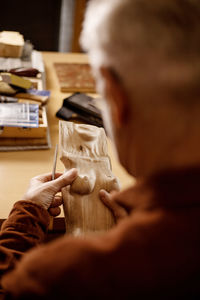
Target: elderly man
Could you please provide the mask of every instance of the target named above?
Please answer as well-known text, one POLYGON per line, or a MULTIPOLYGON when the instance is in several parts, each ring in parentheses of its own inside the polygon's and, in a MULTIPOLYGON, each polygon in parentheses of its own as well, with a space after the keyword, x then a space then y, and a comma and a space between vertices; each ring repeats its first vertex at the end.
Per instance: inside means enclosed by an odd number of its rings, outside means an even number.
POLYGON ((81 238, 64 237, 49 244, 40 246, 26 254, 17 262, 18 258, 28 249, 41 242, 49 222, 49 212, 56 214, 60 199, 54 199, 55 194, 64 186, 71 183, 76 176, 76 169, 65 175, 57 174, 57 180, 50 182, 50 176, 39 176, 32 180, 30 188, 25 195, 22 201, 16 203, 1 231, 1 275, 7 270, 12 270, 2 277, 2 289, 8 299, 77 299, 81 298, 104 299, 151 298, 172 299, 185 296, 191 300, 200 293, 200 193, 199 189, 200 175, 200 88, 199 80, 200 68, 200 2, 196 0, 91 0, 86 15, 81 40, 84 49, 88 50, 99 91, 105 97, 105 123, 116 147, 119 159, 128 172, 136 177, 136 185, 124 191, 108 194, 104 191, 100 192, 101 199, 113 212, 118 222, 112 230, 100 236, 81 238))

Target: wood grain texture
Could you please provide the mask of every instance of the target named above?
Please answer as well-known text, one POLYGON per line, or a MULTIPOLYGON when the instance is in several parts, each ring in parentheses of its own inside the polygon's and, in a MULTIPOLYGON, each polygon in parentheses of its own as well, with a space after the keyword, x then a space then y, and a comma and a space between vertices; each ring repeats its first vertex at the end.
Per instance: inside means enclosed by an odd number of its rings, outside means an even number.
POLYGON ((104 129, 89 125, 60 121, 60 158, 64 165, 66 171, 74 167, 78 169, 78 176, 71 186, 72 187, 67 187, 62 190, 66 223, 66 229, 68 233, 76 236, 83 235, 94 232, 101 232, 107 230, 113 226, 114 220, 111 213, 99 199, 99 192, 102 188, 108 191, 119 189, 119 183, 117 179, 112 173, 110 159, 108 155, 106 137, 104 129))
POLYGON ((91 92, 91 93, 95 92, 95 82, 91 72, 91 68, 90 68, 89 64, 79 63, 55 63, 54 65, 58 79, 61 91, 62 92, 91 92))

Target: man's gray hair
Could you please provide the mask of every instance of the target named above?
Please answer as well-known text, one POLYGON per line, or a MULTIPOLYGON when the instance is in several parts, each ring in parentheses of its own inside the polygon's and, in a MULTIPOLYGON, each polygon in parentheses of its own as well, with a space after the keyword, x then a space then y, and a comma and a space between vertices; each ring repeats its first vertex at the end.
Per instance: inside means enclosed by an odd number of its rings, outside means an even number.
POLYGON ((88 7, 81 37, 81 42, 82 46, 88 53, 95 71, 101 66, 109 67, 124 84, 132 96, 140 90, 153 95, 158 94, 158 98, 164 93, 175 98, 185 100, 192 96, 196 99, 200 97, 200 0, 91 0, 88 7))

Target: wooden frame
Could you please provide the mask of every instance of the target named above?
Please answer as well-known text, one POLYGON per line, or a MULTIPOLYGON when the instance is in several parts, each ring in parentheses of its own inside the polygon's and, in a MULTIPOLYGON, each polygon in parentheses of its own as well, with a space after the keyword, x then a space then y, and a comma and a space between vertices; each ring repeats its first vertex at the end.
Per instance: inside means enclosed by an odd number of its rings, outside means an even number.
POLYGON ((72 52, 82 52, 79 42, 79 39, 82 27, 82 23, 84 18, 84 15, 86 7, 88 0, 76 0, 75 4, 74 19, 74 28, 72 40, 72 52))

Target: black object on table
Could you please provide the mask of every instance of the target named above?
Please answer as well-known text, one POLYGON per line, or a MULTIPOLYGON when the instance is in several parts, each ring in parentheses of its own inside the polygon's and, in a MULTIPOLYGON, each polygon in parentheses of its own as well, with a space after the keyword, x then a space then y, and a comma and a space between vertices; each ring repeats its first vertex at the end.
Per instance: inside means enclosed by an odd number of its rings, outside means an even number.
POLYGON ((68 121, 73 118, 77 118, 85 122, 99 127, 103 127, 103 123, 101 115, 101 111, 95 106, 95 99, 83 93, 76 93, 65 99, 63 101, 63 105, 56 114, 57 117, 68 121))

